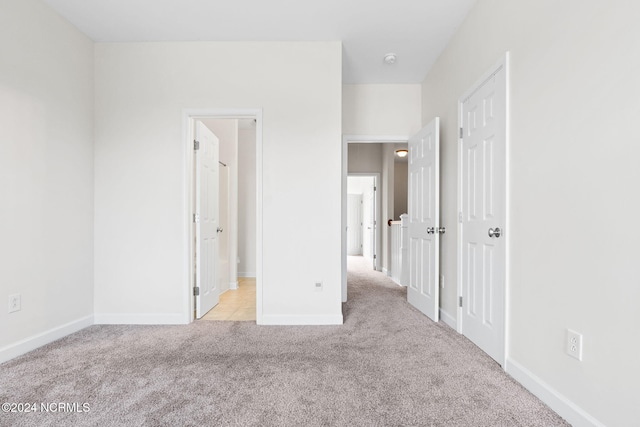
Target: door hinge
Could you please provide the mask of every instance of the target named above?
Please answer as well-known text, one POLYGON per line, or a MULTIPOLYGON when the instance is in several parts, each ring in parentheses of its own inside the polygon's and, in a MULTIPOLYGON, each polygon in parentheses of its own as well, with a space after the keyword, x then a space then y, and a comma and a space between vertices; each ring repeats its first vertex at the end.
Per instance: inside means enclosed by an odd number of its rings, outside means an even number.
POLYGON ((461 295, 459 298, 459 307, 463 307, 463 298, 461 295))
POLYGON ((195 223, 199 223, 200 221, 200 215, 198 213, 194 213, 193 216, 193 222, 195 223))
POLYGON ((459 223, 462 223, 463 221, 463 213, 461 212, 459 212, 459 216, 458 217, 459 223))
POLYGON ((459 138, 462 139, 464 135, 464 134, 462 126, 459 130, 459 138))
POLYGON ((373 188, 374 193, 376 190, 377 192, 377 188, 375 185, 373 188))
POLYGON ((377 255, 375 253, 373 256, 373 259, 377 259, 377 255))
POLYGON ((194 150, 196 150, 196 151, 200 149, 200 142, 196 140, 194 140, 194 150))
POLYGON ((200 294, 200 287, 194 287, 194 296, 199 296, 200 294))

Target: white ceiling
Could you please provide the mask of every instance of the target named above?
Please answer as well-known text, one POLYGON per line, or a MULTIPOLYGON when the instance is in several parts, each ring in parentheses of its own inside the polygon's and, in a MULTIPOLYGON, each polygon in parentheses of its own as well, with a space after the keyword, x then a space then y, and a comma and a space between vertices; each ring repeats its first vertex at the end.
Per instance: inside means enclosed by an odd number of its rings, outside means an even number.
POLYGON ((420 83, 476 0, 225 0, 43 0, 96 42, 191 41, 343 41, 343 83, 420 83), (397 63, 391 66, 384 64, 383 57, 389 52, 397 53, 397 63))

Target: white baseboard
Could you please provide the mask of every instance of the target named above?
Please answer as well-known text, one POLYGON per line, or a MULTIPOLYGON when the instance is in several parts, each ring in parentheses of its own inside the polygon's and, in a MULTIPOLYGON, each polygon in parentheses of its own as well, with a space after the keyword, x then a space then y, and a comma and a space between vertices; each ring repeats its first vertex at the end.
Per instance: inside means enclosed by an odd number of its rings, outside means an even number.
POLYGON ((443 322, 452 328, 452 329, 457 330, 457 323, 456 318, 452 316, 441 308, 439 310, 440 318, 443 322))
POLYGON ((120 324, 143 325, 171 325, 186 324, 184 314, 174 313, 102 313, 93 315, 95 324, 120 324))
POLYGON ((94 324, 94 315, 89 315, 32 336, 4 347, 0 349, 0 363, 2 363, 52 342, 83 329, 94 324))
POLYGON ((316 316, 302 315, 297 316, 295 315, 263 315, 261 324, 264 325, 343 325, 343 318, 342 313, 338 315, 320 315, 316 316))
POLYGON ((390 277, 391 275, 390 271, 386 268, 383 267, 382 269, 382 273, 384 273, 386 275, 390 277))
POLYGON ((229 285, 229 289, 232 290, 237 290, 238 288, 238 281, 234 282, 230 282, 229 285))
POLYGON ((506 372, 522 385, 546 404, 553 410, 567 421, 574 427, 605 427, 604 425, 589 414, 566 397, 557 391, 548 384, 517 362, 508 357, 506 363, 506 372))
POLYGON ((405 287, 405 285, 401 284, 403 283, 399 283, 401 282, 395 278, 391 276, 388 277, 395 283, 400 286, 405 287))
POLYGON ((254 272, 240 272, 240 270, 237 274, 240 279, 240 277, 245 278, 256 278, 256 273, 254 272))

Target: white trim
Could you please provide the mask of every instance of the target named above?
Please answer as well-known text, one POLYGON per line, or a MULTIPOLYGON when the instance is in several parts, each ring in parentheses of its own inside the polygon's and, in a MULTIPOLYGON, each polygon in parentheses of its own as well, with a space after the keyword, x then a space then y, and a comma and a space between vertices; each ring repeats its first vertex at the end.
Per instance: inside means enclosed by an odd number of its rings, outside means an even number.
POLYGON ((15 343, 6 346, 0 349, 0 364, 7 361, 31 351, 69 335, 81 330, 94 324, 94 315, 89 315, 53 328, 43 332, 21 340, 15 343))
POLYGON ((233 282, 230 282, 229 285, 229 290, 237 290, 239 282, 237 281, 233 282))
POLYGON ((238 277, 241 278, 256 278, 256 273, 254 272, 238 272, 238 277))
POLYGON ((511 211, 509 203, 511 199, 510 194, 511 189, 510 182, 510 143, 511 145, 510 122, 511 118, 510 111, 511 106, 510 101, 511 97, 510 86, 511 82, 510 77, 510 54, 508 50, 504 56, 503 61, 505 69, 505 211, 505 230, 507 230, 504 236, 505 240, 505 271, 504 308, 503 341, 505 366, 509 355, 509 348, 510 340, 509 336, 510 326, 510 275, 510 268, 511 258, 510 254, 511 244, 511 211))
POLYGON ((341 299, 343 303, 347 302, 347 224, 348 220, 347 215, 348 193, 347 183, 348 169, 348 141, 343 137, 342 145, 341 196, 341 299))
POLYGON ((343 135, 343 144, 354 143, 407 143, 410 137, 405 135, 343 135))
MULTIPOLYGON (((507 50, 503 56, 458 99, 458 129, 462 128, 464 123, 463 116, 463 103, 482 85, 493 75, 503 69, 505 70, 505 188, 505 235, 505 255, 504 296, 503 307, 504 311, 502 345, 502 358, 498 361, 506 370, 506 362, 508 355, 509 287, 510 289, 509 266, 510 258, 509 254, 510 246, 509 232, 510 228, 509 165, 510 128, 509 124, 510 116, 509 110, 510 106, 510 93, 509 89, 510 83, 510 55, 507 50)), ((456 331, 462 334, 462 318, 463 312, 458 302, 463 293, 462 238, 462 225, 458 219, 458 215, 462 210, 463 184, 461 177, 462 171, 462 139, 458 134, 458 167, 457 174, 458 188, 456 217, 457 227, 457 271, 456 320, 456 331)))
POLYGON ((138 325, 177 325, 189 323, 184 321, 184 315, 181 313, 100 313, 94 314, 94 324, 115 325, 121 324, 138 325))
POLYGON ((307 315, 263 315, 263 325, 343 325, 343 317, 341 313, 337 315, 317 315, 313 316, 307 315))
POLYGON ((446 324, 452 328, 452 329, 457 330, 457 325, 456 318, 441 308, 439 310, 440 320, 441 320, 446 324))
POLYGON ((505 364, 506 372, 533 394, 546 404, 559 415, 572 425, 578 427, 604 427, 606 426, 570 400, 516 361, 508 357, 505 364))
MULTIPOLYGON (((462 335, 462 317, 463 313, 459 305, 459 300, 463 292, 463 286, 462 273, 463 275, 462 258, 463 254, 462 249, 463 242, 462 233, 462 225, 459 219, 462 211, 463 201, 462 202, 463 192, 463 183, 461 177, 463 165, 462 149, 463 147, 463 141, 458 132, 457 145, 457 170, 456 174, 457 184, 457 201, 456 216, 457 238, 456 247, 457 251, 456 266, 456 298, 455 302, 456 308, 456 331, 462 335)), ((463 126, 463 114, 462 105, 459 98, 457 104, 458 114, 457 133, 463 126)))
POLYGON ((391 273, 387 268, 383 267, 382 269, 382 273, 386 275, 387 276, 391 277, 391 273))
POLYGON ((394 277, 389 276, 390 279, 396 284, 401 287, 407 287, 401 283, 393 278, 394 277))
POLYGON ((223 119, 244 118, 256 118, 256 274, 256 324, 262 324, 263 302, 262 274, 263 268, 263 229, 262 218, 263 206, 262 202, 263 198, 263 110, 259 108, 238 109, 234 108, 226 109, 182 109, 184 172, 183 178, 184 206, 184 216, 185 220, 183 232, 184 236, 184 264, 183 319, 180 323, 189 323, 195 320, 193 289, 194 285, 193 256, 193 228, 192 223, 193 187, 193 130, 192 121, 197 118, 219 118, 223 119))

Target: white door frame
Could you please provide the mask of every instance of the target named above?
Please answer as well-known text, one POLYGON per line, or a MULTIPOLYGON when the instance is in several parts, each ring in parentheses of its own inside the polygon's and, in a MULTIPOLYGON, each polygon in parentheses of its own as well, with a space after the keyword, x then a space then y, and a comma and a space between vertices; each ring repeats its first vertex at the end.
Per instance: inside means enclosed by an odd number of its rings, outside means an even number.
MULTIPOLYGON (((506 362, 508 354, 509 304, 510 274, 510 208, 510 114, 510 86, 509 51, 505 53, 496 64, 472 85, 458 100, 458 129, 463 128, 463 103, 470 96, 498 71, 505 69, 506 98, 505 113, 505 124, 506 128, 505 137, 505 210, 505 264, 504 287, 504 309, 502 347, 503 352, 501 364, 503 369, 506 370, 506 362)), ((462 225, 458 220, 457 229, 457 296, 456 303, 463 294, 463 271, 462 258, 463 254, 462 225)), ((457 213, 462 212, 463 200, 462 168, 463 162, 462 138, 458 138, 458 170, 457 174, 458 184, 457 213)), ((457 317, 456 327, 457 333, 462 333, 462 325, 463 311, 457 302, 457 317)))
POLYGON ((183 268, 185 280, 183 288, 183 314, 185 323, 190 323, 195 320, 194 303, 195 299, 193 294, 194 282, 194 251, 193 244, 195 237, 193 223, 193 209, 194 197, 193 124, 194 120, 206 118, 221 119, 231 119, 254 118, 256 122, 256 323, 262 325, 263 309, 262 267, 263 255, 262 202, 263 198, 262 175, 263 177, 262 158, 263 112, 261 108, 247 109, 231 109, 183 109, 182 114, 183 140, 183 163, 184 167, 183 180, 184 195, 183 199, 183 209, 184 226, 183 230, 185 255, 183 268))
POLYGON ((410 136, 361 135, 343 135, 342 146, 342 215, 341 222, 342 226, 341 233, 342 285, 342 302, 347 302, 347 187, 348 165, 348 143, 407 143, 410 136))
MULTIPOLYGON (((381 232, 382 228, 381 217, 381 207, 382 201, 379 195, 381 182, 381 173, 349 173, 347 177, 369 177, 373 178, 374 184, 373 184, 376 189, 374 192, 374 223, 373 244, 375 260, 374 261, 375 268, 378 272, 382 270, 381 263, 382 262, 381 255, 382 246, 381 243, 381 232)), ((364 235, 363 240, 364 242, 364 235)))

